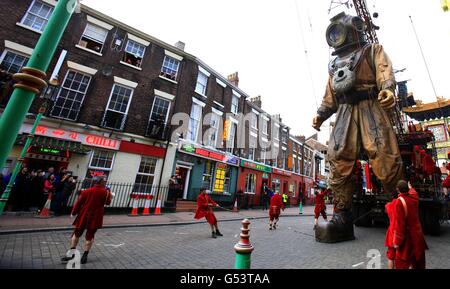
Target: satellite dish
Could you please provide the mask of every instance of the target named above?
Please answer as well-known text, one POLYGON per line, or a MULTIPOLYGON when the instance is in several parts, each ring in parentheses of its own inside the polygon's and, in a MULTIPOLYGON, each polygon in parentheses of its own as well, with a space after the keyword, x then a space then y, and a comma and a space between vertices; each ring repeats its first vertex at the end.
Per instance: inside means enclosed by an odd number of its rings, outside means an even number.
POLYGON ((103 75, 108 77, 112 75, 113 69, 113 67, 111 66, 106 66, 106 67, 102 69, 102 73, 103 75))

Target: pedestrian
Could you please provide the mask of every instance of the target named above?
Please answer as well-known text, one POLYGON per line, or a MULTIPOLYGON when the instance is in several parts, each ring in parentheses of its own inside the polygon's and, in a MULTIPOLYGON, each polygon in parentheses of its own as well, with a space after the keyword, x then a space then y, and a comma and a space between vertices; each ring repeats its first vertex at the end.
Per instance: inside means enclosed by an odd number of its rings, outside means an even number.
POLYGON ((48 179, 49 176, 53 174, 54 174, 54 167, 49 167, 46 173, 45 174, 45 179, 48 179))
POLYGON ((219 230, 218 225, 218 223, 214 213, 210 205, 218 207, 217 203, 213 201, 207 193, 205 188, 202 188, 199 195, 197 199, 197 208, 196 213, 194 217, 196 219, 200 219, 204 217, 205 217, 211 228, 212 232, 212 238, 216 238, 218 236, 223 236, 219 230))
POLYGON ((31 181, 31 190, 30 190, 32 202, 31 200, 31 207, 37 208, 35 211, 39 210, 43 201, 44 195, 43 196, 44 184, 45 180, 44 177, 45 173, 41 170, 37 170, 37 172, 32 176, 31 181))
POLYGON ((284 207, 286 208, 288 204, 288 195, 284 192, 282 195, 282 199, 284 207))
POLYGON ((47 177, 48 178, 44 181, 43 196, 42 194, 41 206, 39 207, 44 207, 50 193, 52 196, 52 200, 55 192, 54 181, 55 183, 55 176, 52 174, 47 177))
POLYGON ((282 198, 279 192, 277 191, 271 199, 270 201, 269 218, 269 230, 276 230, 279 219, 281 212, 281 208, 284 212, 285 207, 283 203, 282 198))
POLYGON ((29 211, 29 194, 31 182, 29 171, 27 167, 23 167, 17 176, 15 180, 11 195, 11 203, 13 206, 13 211, 17 212, 22 211, 29 211))
MULTIPOLYGON (((98 229, 102 228, 103 224, 104 210, 104 206, 111 204, 112 199, 112 195, 110 191, 106 189, 105 184, 106 181, 104 177, 98 176, 93 179, 94 186, 89 189, 82 191, 72 210, 71 217, 77 216, 73 224, 75 227, 71 240, 71 249, 75 250, 78 244, 80 238, 86 230, 85 240, 86 238, 85 250, 81 259, 81 264, 86 264, 88 256, 93 244, 95 235, 98 229)), ((74 256, 70 257, 65 256, 60 261, 67 262, 74 258, 74 256)))
POLYGON ((268 189, 266 185, 263 185, 261 195, 262 204, 262 208, 263 210, 267 210, 268 208, 269 197, 268 193, 268 189))
POLYGON ((399 194, 398 199, 393 206, 394 211, 393 218, 393 245, 395 249, 395 256, 394 265, 396 269, 425 269, 426 265, 425 252, 428 248, 424 236, 419 216, 419 198, 418 194, 410 184, 402 180, 397 183, 397 190, 399 194))
POLYGON ((386 233, 385 244, 386 248, 387 246, 387 251, 386 256, 388 260, 388 269, 394 269, 395 255, 395 250, 393 242, 394 233, 395 209, 395 203, 399 200, 397 199, 398 195, 399 194, 394 194, 394 199, 390 202, 385 205, 385 209, 389 220, 389 226, 386 233))
POLYGON ((314 227, 315 229, 318 224, 318 219, 321 214, 325 221, 327 221, 327 217, 325 200, 324 199, 328 191, 326 186, 323 182, 319 182, 318 187, 321 191, 317 190, 315 192, 316 197, 315 198, 315 207, 314 212, 315 216, 314 223, 314 227))
POLYGON ((76 185, 76 181, 72 175, 68 173, 68 176, 64 182, 63 183, 61 194, 61 201, 60 205, 61 205, 60 209, 61 211, 59 212, 66 212, 68 207, 67 208, 68 201, 70 197, 73 193, 75 191, 76 185))

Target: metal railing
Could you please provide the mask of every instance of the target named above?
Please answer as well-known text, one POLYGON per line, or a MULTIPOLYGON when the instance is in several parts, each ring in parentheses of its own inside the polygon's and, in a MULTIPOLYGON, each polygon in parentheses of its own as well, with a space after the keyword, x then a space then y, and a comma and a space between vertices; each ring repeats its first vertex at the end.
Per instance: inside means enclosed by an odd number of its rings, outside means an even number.
MULTIPOLYGON (((144 208, 147 196, 151 196, 150 208, 156 208, 157 202, 158 190, 161 201, 162 207, 164 207, 169 195, 169 188, 164 186, 160 187, 146 184, 126 183, 111 182, 106 184, 113 194, 112 204, 106 207, 109 208, 132 208, 136 196, 138 196, 138 208, 144 208)), ((90 187, 92 183, 88 180, 86 180, 77 182, 76 188, 68 200, 68 207, 73 207, 81 192, 81 191, 90 187)))

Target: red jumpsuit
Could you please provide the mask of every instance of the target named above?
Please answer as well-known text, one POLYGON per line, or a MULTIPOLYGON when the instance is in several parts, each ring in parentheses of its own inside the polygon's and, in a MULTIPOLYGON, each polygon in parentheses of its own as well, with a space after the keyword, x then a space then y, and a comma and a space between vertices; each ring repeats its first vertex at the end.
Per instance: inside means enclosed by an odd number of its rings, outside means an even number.
POLYGON ((86 240, 91 241, 94 237, 95 234, 98 229, 102 228, 104 212, 104 206, 111 204, 112 196, 104 186, 100 185, 95 185, 95 186, 82 192, 72 210, 72 215, 77 215, 77 216, 73 224, 76 228, 74 233, 76 237, 80 237, 87 228, 86 240))
POLYGON ((324 199, 327 193, 327 190, 322 190, 320 193, 316 194, 315 203, 315 208, 314 212, 315 214, 315 218, 318 219, 321 213, 325 220, 327 220, 326 208, 325 201, 324 199))
POLYGON ((407 269, 411 267, 415 269, 425 269, 425 250, 428 249, 423 233, 419 217, 419 198, 417 193, 413 188, 407 194, 400 194, 398 199, 394 206, 393 239, 393 245, 397 246, 395 256, 395 267, 398 269, 407 269), (401 199, 402 197, 405 202, 406 208, 401 199))
POLYGON ((386 254, 388 259, 394 261, 395 259, 395 250, 393 240, 394 231, 395 213, 394 208, 395 210, 395 204, 399 200, 395 199, 391 202, 386 204, 385 208, 389 219, 389 226, 386 233, 385 244, 385 245, 388 249, 386 254))
POLYGON ((284 210, 284 206, 281 195, 276 194, 271 198, 270 203, 270 208, 269 213, 270 221, 274 221, 274 219, 278 219, 280 215, 282 207, 284 210))
POLYGON ((205 193, 200 193, 197 199, 197 208, 196 213, 194 217, 196 219, 202 219, 204 216, 210 225, 215 225, 217 224, 217 220, 214 214, 212 209, 210 208, 209 204, 212 204, 213 206, 217 206, 217 203, 212 200, 209 196, 209 195, 205 193))

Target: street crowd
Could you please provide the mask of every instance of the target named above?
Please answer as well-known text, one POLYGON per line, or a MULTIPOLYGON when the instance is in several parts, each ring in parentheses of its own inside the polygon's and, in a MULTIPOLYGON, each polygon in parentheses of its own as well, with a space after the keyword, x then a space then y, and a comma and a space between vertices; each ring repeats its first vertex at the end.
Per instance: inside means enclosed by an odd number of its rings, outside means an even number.
MULTIPOLYGON (((76 179, 63 167, 59 172, 55 172, 55 168, 51 167, 46 170, 31 170, 27 167, 23 167, 17 177, 12 187, 7 205, 7 210, 15 212, 39 212, 44 206, 50 194, 52 195, 51 210, 57 216, 67 211, 67 202, 75 190, 76 186, 76 179)), ((0 193, 3 194, 10 180, 11 175, 4 176, 0 174, 0 193)))

